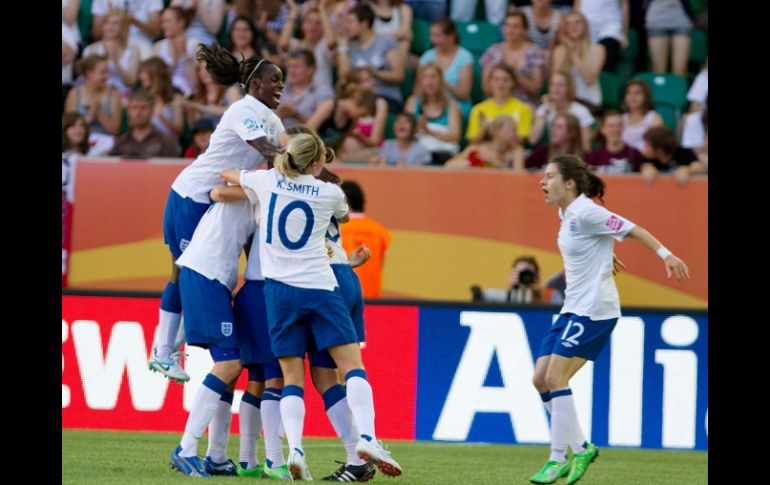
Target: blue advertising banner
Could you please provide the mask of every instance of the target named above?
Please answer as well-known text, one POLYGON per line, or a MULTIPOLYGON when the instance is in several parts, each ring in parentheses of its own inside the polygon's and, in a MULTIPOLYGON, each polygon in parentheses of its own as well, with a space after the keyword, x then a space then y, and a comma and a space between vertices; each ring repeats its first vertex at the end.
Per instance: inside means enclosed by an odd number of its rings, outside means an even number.
MULTIPOLYGON (((416 440, 430 440, 509 443, 547 443, 549 439, 548 416, 531 381, 540 343, 556 316, 552 310, 467 307, 420 307, 419 324, 416 440)), ((610 342, 594 362, 588 362, 570 382, 582 428, 587 438, 598 445, 708 450, 708 315, 704 312, 663 313, 626 311, 613 332, 610 342)))

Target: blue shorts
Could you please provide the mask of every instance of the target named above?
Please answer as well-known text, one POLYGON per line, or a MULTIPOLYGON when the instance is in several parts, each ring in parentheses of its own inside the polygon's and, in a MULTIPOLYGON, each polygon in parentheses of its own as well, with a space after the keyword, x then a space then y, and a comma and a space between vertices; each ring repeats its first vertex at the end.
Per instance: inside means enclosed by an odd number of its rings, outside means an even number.
POLYGON ((247 280, 235 296, 233 309, 235 318, 235 323, 238 333, 238 342, 243 366, 254 364, 278 363, 270 348, 270 339, 267 318, 267 311, 264 294, 264 281, 256 280, 247 280))
POLYGON ((212 347, 212 355, 216 360, 224 360, 239 359, 237 331, 235 327, 230 292, 221 282, 209 279, 189 268, 183 267, 180 274, 179 286, 184 312, 184 325, 187 344, 207 348, 212 347), (214 347, 217 351, 215 355, 214 347))
POLYGON ((167 200, 165 209, 163 222, 164 242, 168 245, 171 252, 175 259, 178 259, 191 240, 196 227, 210 205, 196 202, 190 198, 183 198, 172 189, 167 200))
POLYGON ((267 312, 272 353, 277 357, 294 356, 303 358, 309 347, 309 336, 313 337, 318 351, 332 346, 359 342, 351 320, 339 291, 299 288, 266 278, 264 289, 265 299, 268 303, 267 312))
POLYGON ((338 287, 346 307, 353 322, 356 333, 360 342, 365 342, 364 309, 364 301, 360 281, 357 275, 349 264, 331 264, 339 286, 338 287))
POLYGON ((593 361, 605 346, 618 320, 617 318, 595 321, 587 317, 575 315, 571 313, 560 314, 543 340, 537 358, 553 354, 565 357, 579 357, 593 361))

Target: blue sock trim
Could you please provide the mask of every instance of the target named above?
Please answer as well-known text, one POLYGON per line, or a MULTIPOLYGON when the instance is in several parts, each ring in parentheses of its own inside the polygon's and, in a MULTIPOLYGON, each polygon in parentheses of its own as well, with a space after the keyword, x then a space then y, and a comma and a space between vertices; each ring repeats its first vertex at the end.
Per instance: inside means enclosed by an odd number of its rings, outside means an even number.
POLYGON ((359 377, 365 380, 367 380, 367 378, 366 371, 362 369, 355 369, 348 372, 345 377, 345 381, 347 382, 350 378, 355 377, 359 377))
POLYGON ((304 397, 304 388, 294 385, 288 385, 284 387, 281 397, 284 398, 290 396, 297 396, 301 399, 305 398, 304 397))
POLYGON ((182 309, 181 296, 179 286, 171 282, 168 282, 161 296, 160 309, 173 313, 181 313, 182 309))
POLYGON ((345 387, 339 384, 336 384, 323 393, 322 397, 324 402, 324 407, 326 411, 327 411, 338 402, 346 397, 346 391, 345 387))
POLYGON ((543 403, 547 403, 548 402, 552 399, 552 395, 549 390, 545 392, 540 394, 540 397, 543 403))
POLYGON ((205 378, 202 384, 207 387, 213 391, 221 395, 225 392, 227 388, 226 384, 213 374, 209 373, 205 378))
POLYGON ((294 450, 300 454, 302 456, 304 456, 304 452, 298 448, 295 447, 294 450))
POLYGON ((372 441, 372 437, 368 435, 364 434, 361 434, 360 437, 363 438, 368 441, 372 441))
POLYGON ((262 401, 279 401, 282 394, 282 390, 277 388, 266 388, 263 393, 262 401))
POLYGON ((247 403, 257 408, 261 408, 261 399, 258 397, 252 394, 247 391, 243 393, 242 401, 247 403))
POLYGON ((266 463, 268 468, 272 469, 273 462, 272 461, 272 460, 266 458, 265 463, 266 463))
POLYGON ((234 396, 233 392, 225 391, 222 395, 220 399, 222 401, 232 404, 234 396))
POLYGON ((555 398, 568 395, 572 395, 572 391, 571 388, 565 388, 555 391, 551 391, 550 394, 552 399, 555 398))

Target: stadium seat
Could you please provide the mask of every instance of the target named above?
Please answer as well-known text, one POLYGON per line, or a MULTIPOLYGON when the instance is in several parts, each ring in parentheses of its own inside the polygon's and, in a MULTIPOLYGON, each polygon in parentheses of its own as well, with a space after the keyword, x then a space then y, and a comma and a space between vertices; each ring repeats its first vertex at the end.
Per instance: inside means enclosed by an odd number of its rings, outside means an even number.
POLYGON ((478 58, 489 46, 502 40, 501 32, 499 28, 485 21, 471 21, 467 22, 457 21, 455 23, 458 33, 460 46, 464 47, 470 51, 478 58))
POLYGON ((475 56, 473 64, 473 83, 471 95, 471 101, 474 105, 486 99, 486 95, 484 93, 482 88, 483 80, 483 71, 482 67, 478 61, 478 56, 475 56))
POLYGON ((705 61, 707 56, 708 41, 706 32, 700 29, 694 29, 691 33, 691 48, 689 58, 689 62, 698 66, 702 65, 705 61))
POLYGON ((676 131, 679 117, 680 111, 670 105, 666 104, 657 104, 654 109, 663 119, 664 124, 666 127, 676 131))
POLYGON ((621 97, 621 85, 619 76, 609 72, 601 71, 599 77, 599 79, 602 96, 602 108, 619 108, 621 97))
POLYGON ((635 61, 639 54, 639 42, 638 35, 635 29, 629 27, 628 34, 628 46, 621 51, 621 58, 626 61, 635 61))
POLYGON ((653 102, 656 106, 662 103, 667 104, 679 110, 683 109, 687 106, 688 102, 686 98, 688 87, 686 78, 672 74, 663 74, 647 72, 637 73, 635 77, 648 83, 652 92, 653 102))
POLYGON ((404 69, 404 79, 400 87, 401 93, 405 102, 412 93, 415 75, 415 70, 406 66, 404 69))
POLYGON ((81 35, 83 45, 89 44, 91 39, 91 32, 93 24, 93 17, 91 13, 92 4, 93 0, 81 0, 77 16, 77 22, 81 35))
POLYGON ((411 52, 419 56, 431 48, 429 28, 430 26, 429 22, 424 20, 415 18, 413 21, 412 27, 413 37, 410 48, 411 52))
POLYGON ((384 134, 385 139, 395 139, 395 134, 393 129, 393 125, 395 121, 396 115, 395 113, 388 112, 385 129, 384 134))

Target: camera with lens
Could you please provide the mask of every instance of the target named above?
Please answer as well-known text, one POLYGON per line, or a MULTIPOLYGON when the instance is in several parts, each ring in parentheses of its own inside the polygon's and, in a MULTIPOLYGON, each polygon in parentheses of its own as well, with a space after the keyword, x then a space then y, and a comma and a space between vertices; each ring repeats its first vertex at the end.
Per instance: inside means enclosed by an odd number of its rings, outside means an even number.
POLYGON ((525 269, 520 271, 518 275, 518 279, 521 285, 530 285, 536 281, 536 275, 534 271, 530 269, 525 269))

